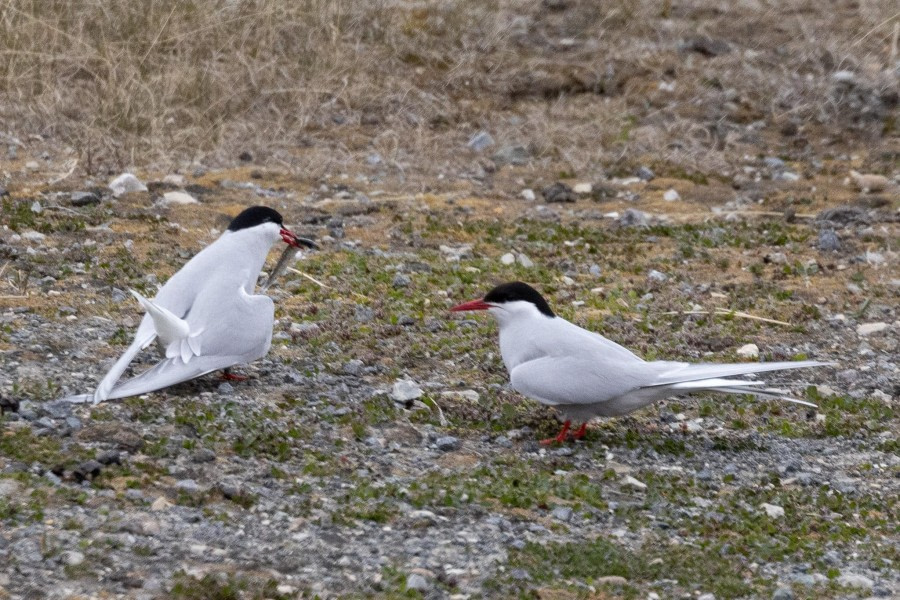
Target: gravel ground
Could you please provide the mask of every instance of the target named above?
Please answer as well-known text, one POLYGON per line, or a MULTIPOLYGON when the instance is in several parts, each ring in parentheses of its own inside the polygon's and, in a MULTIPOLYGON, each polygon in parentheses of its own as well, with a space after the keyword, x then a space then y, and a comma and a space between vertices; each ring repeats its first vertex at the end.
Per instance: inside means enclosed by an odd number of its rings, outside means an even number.
MULTIPOLYGON (((900 477, 897 400, 900 393, 896 200, 838 188, 852 200, 838 211, 833 201, 804 207, 814 218, 760 215, 738 203, 696 217, 697 203, 650 200, 672 183, 609 181, 613 198, 598 200, 582 192, 566 205, 484 198, 469 194, 402 195, 335 184, 273 188, 237 169, 189 177, 184 186, 199 204, 166 203, 163 183, 117 198, 90 180, 70 190, 27 191, 25 174, 4 204, 3 278, 0 468, 0 598, 538 597, 543 598, 900 598, 897 520, 900 477), (539 286, 565 317, 598 330, 651 358, 736 360, 751 342, 764 360, 806 357, 837 362, 835 367, 775 377, 821 409, 713 396, 670 400, 621 419, 595 421, 584 441, 546 449, 535 442, 557 428, 554 415, 509 390, 490 318, 450 316, 446 308, 514 277, 539 286), (125 292, 129 286, 149 293, 222 229, 230 214, 255 201, 281 209, 295 229, 321 238, 324 248, 296 264, 319 283, 290 272, 271 291, 277 305, 275 341, 268 357, 243 368, 245 382, 225 382, 212 375, 150 395, 88 407, 58 402, 65 394, 89 391, 128 343, 141 314, 125 292), (97 192, 95 202, 80 206, 76 192, 97 192)), ((792 182, 763 181, 771 197, 797 190, 792 182)), ((708 186, 679 182, 682 197, 694 198, 708 186)), ((140 371, 155 359, 148 351, 133 366, 140 371)))

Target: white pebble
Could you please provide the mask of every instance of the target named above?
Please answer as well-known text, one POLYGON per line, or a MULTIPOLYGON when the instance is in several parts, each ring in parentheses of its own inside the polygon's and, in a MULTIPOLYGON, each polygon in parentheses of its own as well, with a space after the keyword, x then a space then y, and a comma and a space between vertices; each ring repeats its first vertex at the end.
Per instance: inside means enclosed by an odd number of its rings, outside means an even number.
POLYGON ((669 189, 664 193, 663 198, 666 201, 676 201, 681 199, 680 195, 677 191, 673 189, 669 189))
POLYGON ((759 349, 757 345, 752 343, 750 343, 740 347, 736 352, 737 355, 742 357, 749 358, 757 358, 759 355, 759 349))

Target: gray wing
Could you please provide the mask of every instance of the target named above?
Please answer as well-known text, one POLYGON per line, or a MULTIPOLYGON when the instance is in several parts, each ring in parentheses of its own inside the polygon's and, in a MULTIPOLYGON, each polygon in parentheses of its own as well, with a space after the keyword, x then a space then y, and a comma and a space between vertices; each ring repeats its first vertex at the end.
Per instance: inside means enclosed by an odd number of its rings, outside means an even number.
POLYGON ((107 398, 112 399, 144 394, 195 378, 210 372, 257 359, 265 355, 270 347, 274 317, 274 305, 271 299, 265 296, 250 296, 241 290, 232 302, 222 303, 219 296, 211 295, 199 300, 186 319, 192 331, 202 331, 196 338, 199 354, 185 361, 180 357, 168 358, 142 374, 118 384, 107 394, 107 398))
POLYGON ((655 373, 645 367, 645 363, 629 361, 625 364, 609 363, 603 368, 599 368, 596 362, 581 358, 548 356, 523 363, 510 371, 510 380, 513 388, 523 394, 550 406, 580 404, 597 404, 617 398, 646 385, 655 377, 655 373))

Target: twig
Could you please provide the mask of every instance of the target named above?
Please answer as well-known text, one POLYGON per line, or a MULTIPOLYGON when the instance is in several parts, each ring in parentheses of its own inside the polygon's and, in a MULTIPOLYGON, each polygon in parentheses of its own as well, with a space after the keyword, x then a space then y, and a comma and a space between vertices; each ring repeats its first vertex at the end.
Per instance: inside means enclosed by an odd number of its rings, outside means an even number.
POLYGON ((666 315, 704 315, 708 314, 713 315, 729 315, 741 318, 786 326, 792 326, 792 324, 787 322, 757 316, 741 311, 735 311, 721 308, 717 308, 712 312, 703 310, 681 311, 668 311, 661 314, 666 315))
POLYGON ((48 185, 54 185, 64 180, 73 174, 78 165, 78 160, 74 158, 71 162, 71 166, 67 172, 52 180, 48 182, 48 185))
MULTIPOLYGON (((332 289, 331 287, 316 279, 310 275, 304 272, 298 270, 292 267, 287 267, 286 270, 302 276, 306 278, 316 284, 325 289, 332 289)), ((367 301, 370 299, 368 297, 359 293, 351 291, 351 295, 352 294, 358 297, 367 301)))
POLYGON ((24 295, 0 295, 0 299, 24 299, 30 297, 26 294, 24 295))

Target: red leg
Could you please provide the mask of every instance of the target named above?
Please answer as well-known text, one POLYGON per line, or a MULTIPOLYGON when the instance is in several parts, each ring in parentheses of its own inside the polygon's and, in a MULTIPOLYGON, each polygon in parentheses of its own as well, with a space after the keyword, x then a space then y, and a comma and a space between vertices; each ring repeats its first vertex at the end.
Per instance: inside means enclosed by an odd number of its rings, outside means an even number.
POLYGON ((543 445, 549 445, 555 442, 558 443, 564 443, 566 439, 571 424, 571 420, 566 420, 564 423, 562 428, 557 437, 545 439, 540 442, 543 445))
POLYGON ((248 379, 248 377, 243 375, 238 375, 233 373, 227 368, 223 370, 221 377, 223 380, 230 381, 244 381, 248 379))
POLYGON ((573 434, 573 438, 576 439, 583 439, 586 434, 586 430, 587 422, 584 422, 577 431, 573 434))

